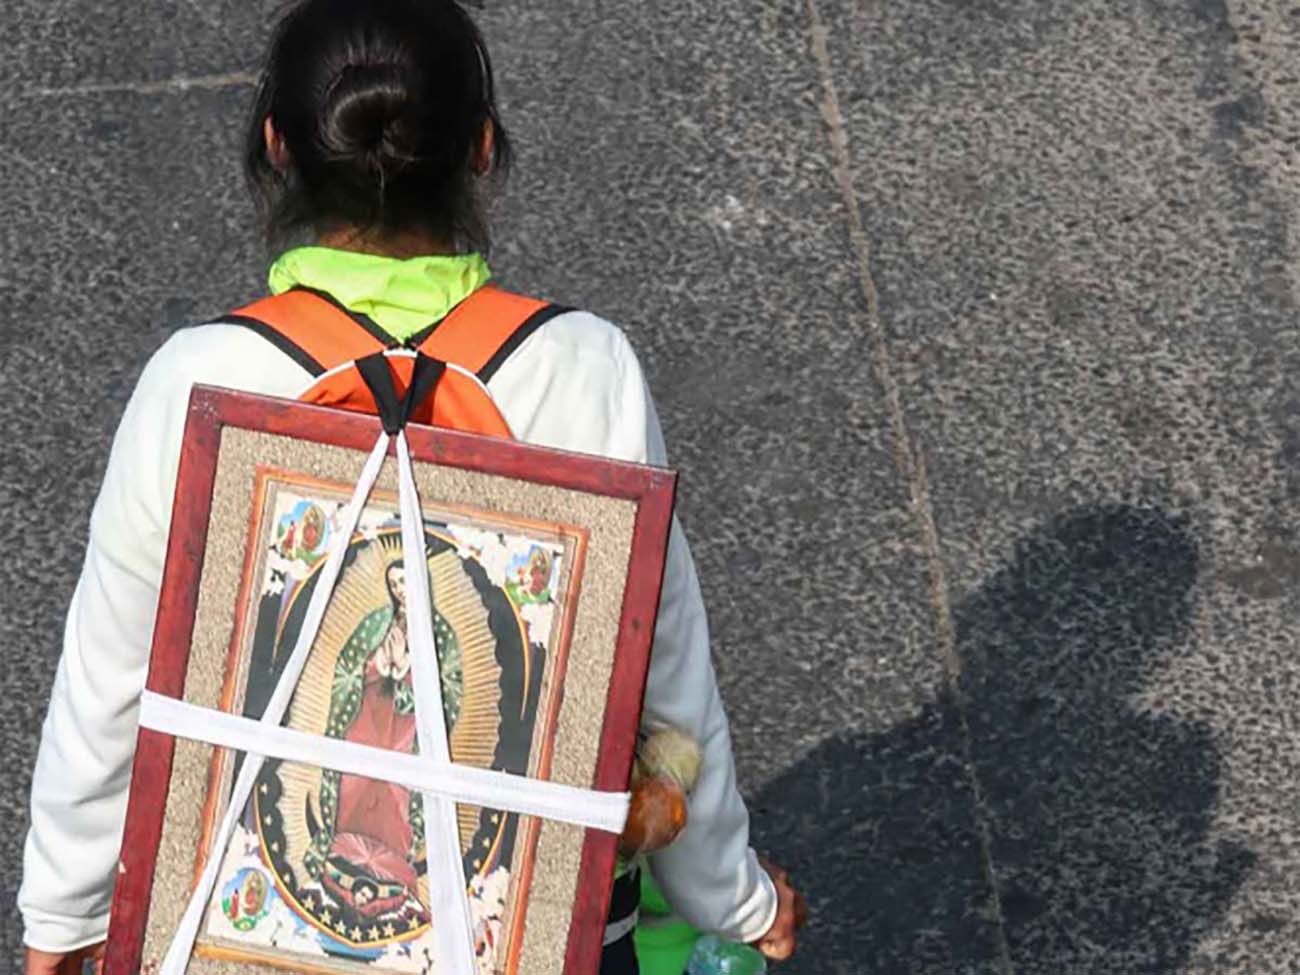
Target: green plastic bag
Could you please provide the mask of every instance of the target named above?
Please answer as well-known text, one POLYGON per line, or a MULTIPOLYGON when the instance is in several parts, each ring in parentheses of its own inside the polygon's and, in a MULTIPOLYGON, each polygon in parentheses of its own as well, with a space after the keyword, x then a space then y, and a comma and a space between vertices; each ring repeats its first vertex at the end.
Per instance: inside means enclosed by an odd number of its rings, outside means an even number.
POLYGON ((633 934, 641 975, 683 975, 702 934, 687 923, 673 918, 671 910, 647 868, 641 870, 641 920, 633 934))

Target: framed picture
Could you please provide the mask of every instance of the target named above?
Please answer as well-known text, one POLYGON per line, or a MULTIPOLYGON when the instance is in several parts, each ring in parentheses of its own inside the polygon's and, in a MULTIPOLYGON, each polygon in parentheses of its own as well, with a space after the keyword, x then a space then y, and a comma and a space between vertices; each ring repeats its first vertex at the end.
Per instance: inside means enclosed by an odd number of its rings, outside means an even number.
MULTIPOLYGON (((453 761, 600 791, 627 789, 674 501, 675 476, 667 471, 431 428, 411 427, 407 431, 422 510, 446 719, 453 761)), ((225 814, 242 755, 142 728, 139 738, 109 938, 108 975, 151 971, 166 952, 197 878, 211 856, 221 857, 217 886, 204 915, 189 973, 273 972, 431 974, 437 972, 424 859, 422 798, 398 784, 284 762, 266 761, 229 845, 216 850, 215 826, 225 814)), ((380 424, 374 417, 199 386, 191 398, 147 689, 194 705, 259 719, 303 622, 304 612, 380 424)), ((456 816, 479 970, 486 975, 595 975, 617 854, 615 835, 464 804, 456 816)), ((292 730, 397 751, 416 749, 395 459, 391 455, 347 545, 344 564, 284 723, 292 730)))

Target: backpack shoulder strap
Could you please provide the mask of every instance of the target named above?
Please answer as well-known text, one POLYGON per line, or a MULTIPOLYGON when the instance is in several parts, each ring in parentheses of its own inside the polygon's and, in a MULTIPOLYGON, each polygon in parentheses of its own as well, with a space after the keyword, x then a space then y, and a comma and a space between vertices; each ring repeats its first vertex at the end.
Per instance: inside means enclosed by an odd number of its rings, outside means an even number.
POLYGON ((476 374, 486 384, 510 356, 524 341, 549 320, 571 309, 511 293, 487 284, 463 300, 447 317, 407 343, 429 357, 451 363, 476 374))
POLYGON ((383 333, 359 316, 352 314, 321 293, 306 289, 292 289, 281 294, 262 299, 223 317, 221 321, 249 328, 265 338, 315 377, 342 364, 385 350, 390 344, 381 337, 383 333))

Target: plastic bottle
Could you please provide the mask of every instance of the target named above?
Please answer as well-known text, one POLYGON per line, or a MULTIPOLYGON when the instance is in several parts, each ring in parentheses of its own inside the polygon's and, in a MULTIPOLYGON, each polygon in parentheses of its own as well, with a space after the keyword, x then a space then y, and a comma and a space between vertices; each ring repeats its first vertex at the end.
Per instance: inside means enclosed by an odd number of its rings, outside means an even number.
POLYGON ((746 945, 725 942, 713 936, 705 936, 700 939, 687 967, 686 975, 767 975, 767 965, 764 956, 753 948, 746 945))

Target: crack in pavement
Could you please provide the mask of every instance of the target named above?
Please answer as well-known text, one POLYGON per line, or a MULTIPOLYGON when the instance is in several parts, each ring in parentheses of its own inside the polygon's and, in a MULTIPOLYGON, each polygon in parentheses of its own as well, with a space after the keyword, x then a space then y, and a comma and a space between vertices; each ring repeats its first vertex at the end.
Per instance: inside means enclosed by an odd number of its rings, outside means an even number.
POLYGON ((947 686, 957 709, 966 776, 973 795, 980 846, 980 856, 995 915, 997 959, 1000 975, 1013 975, 1014 971, 1007 938, 986 807, 974 763, 970 727, 960 686, 961 662, 957 650, 948 583, 931 498, 924 456, 909 433, 900 390, 880 317, 879 294, 871 269, 871 246, 866 234, 854 186, 847 128, 840 107, 828 42, 828 30, 822 20, 817 0, 804 0, 810 22, 811 48, 823 89, 822 115, 827 126, 834 160, 834 172, 847 214, 850 238, 866 309, 865 329, 872 350, 875 372, 885 395, 895 465, 908 490, 912 513, 921 537, 927 563, 932 604, 936 614, 936 638, 942 654, 947 686))
POLYGON ((193 90, 218 90, 227 88, 250 87, 256 84, 258 77, 255 73, 241 71, 221 74, 193 76, 181 76, 153 81, 125 82, 91 82, 67 86, 40 87, 17 92, 15 97, 20 100, 116 93, 148 95, 182 93, 193 90))

